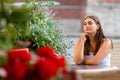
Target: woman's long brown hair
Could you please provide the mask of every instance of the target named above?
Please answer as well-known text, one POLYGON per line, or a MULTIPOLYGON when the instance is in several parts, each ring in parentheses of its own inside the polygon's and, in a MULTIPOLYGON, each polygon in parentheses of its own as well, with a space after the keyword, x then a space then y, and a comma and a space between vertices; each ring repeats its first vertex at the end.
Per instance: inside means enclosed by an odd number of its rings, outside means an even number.
MULTIPOLYGON (((99 26, 99 29, 98 29, 94 38, 96 42, 95 52, 94 56, 95 55, 100 47, 101 43, 102 45, 103 39, 103 38, 107 38, 106 37, 103 32, 102 29, 99 19, 95 16, 87 16, 83 21, 87 19, 88 18, 89 18, 93 19, 95 23, 99 26)), ((90 48, 91 47, 89 37, 87 37, 87 39, 84 45, 85 49, 84 47, 84 54, 87 55, 89 54, 90 48)))

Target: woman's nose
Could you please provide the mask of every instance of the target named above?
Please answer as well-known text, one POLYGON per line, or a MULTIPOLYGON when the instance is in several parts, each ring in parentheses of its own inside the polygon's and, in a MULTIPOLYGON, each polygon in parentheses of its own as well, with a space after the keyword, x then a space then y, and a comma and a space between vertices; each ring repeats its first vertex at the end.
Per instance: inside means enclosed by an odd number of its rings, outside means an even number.
POLYGON ((89 24, 86 24, 86 27, 89 27, 89 24))
POLYGON ((87 22, 86 26, 90 26, 89 22, 88 24, 87 22))

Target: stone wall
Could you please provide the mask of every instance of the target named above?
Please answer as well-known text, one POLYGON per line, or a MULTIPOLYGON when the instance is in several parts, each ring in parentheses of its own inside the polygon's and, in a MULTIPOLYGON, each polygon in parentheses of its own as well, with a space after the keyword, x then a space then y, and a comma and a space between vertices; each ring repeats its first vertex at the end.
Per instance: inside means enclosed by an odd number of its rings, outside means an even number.
POLYGON ((120 13, 119 15, 120 9, 120 0, 88 0, 87 2, 86 15, 94 15, 98 16, 102 24, 103 30, 106 35, 113 37, 120 37, 120 22, 119 24, 120 18, 120 13))
MULTIPOLYGON (((51 6, 50 8, 53 9, 53 13, 55 13, 55 17, 54 15, 55 20, 58 24, 63 26, 65 33, 70 33, 72 34, 81 32, 81 28, 82 30, 81 26, 81 22, 85 15, 85 9, 87 4, 87 0, 53 0, 60 3, 60 5, 51 6)), ((53 1, 51 0, 37 0, 40 1, 53 1)), ((16 0, 16 2, 20 2, 25 0, 16 0)))
MULTIPOLYGON (((99 20, 100 19, 103 29, 104 33, 108 36, 115 38, 120 38, 120 22, 119 24, 120 18, 120 14, 119 16, 120 8, 120 0, 53 0, 60 3, 59 5, 52 6, 49 8, 53 9, 53 13, 55 13, 55 21, 59 24, 63 26, 65 33, 69 33, 67 34, 74 36, 79 36, 79 35, 82 31, 82 23, 81 23, 83 19, 86 15, 94 15, 98 16, 99 20)), ((40 1, 53 1, 51 0, 37 0, 40 1)), ((25 0, 16 0, 18 2, 23 1, 25 0)))
POLYGON ((79 36, 79 33, 83 32, 82 31, 82 25, 81 23, 83 18, 87 15, 94 15, 98 16, 99 20, 100 19, 103 29, 104 33, 109 37, 116 38, 120 38, 120 29, 118 28, 120 28, 119 24, 120 26, 119 20, 120 22, 120 14, 119 16, 120 8, 120 0, 69 0, 71 1, 65 0, 66 1, 62 0, 55 0, 61 3, 60 4, 59 6, 55 6, 55 9, 54 7, 56 14, 55 18, 56 16, 58 19, 56 21, 61 24, 62 24, 66 33, 70 33, 68 34, 74 36, 79 36))
POLYGON ((55 16, 56 20, 58 23, 59 24, 63 26, 66 33, 71 33, 72 34, 81 32, 82 27, 81 29, 80 25, 81 27, 81 22, 85 15, 85 10, 87 3, 87 1, 85 0, 54 0, 60 3, 61 4, 53 7, 52 7, 55 13, 56 13, 55 16))

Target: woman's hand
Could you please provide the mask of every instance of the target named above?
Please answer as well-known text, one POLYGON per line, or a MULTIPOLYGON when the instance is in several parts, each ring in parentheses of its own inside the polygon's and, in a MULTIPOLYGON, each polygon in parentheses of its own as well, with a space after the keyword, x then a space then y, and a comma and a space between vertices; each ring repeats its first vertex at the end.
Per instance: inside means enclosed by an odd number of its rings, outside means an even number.
POLYGON ((82 33, 81 37, 79 39, 76 43, 74 47, 74 60, 76 64, 81 64, 83 62, 84 58, 84 44, 87 39, 87 35, 84 33, 82 33))
POLYGON ((88 36, 86 33, 82 33, 81 38, 83 41, 87 41, 86 40, 88 36))

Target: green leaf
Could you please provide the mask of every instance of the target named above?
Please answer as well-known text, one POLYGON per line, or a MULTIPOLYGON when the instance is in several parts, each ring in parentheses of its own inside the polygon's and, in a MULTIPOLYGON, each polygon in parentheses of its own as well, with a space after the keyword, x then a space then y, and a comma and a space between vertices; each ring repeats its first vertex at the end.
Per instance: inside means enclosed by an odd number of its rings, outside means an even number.
POLYGON ((16 0, 1 0, 1 2, 8 3, 12 3, 16 0))

